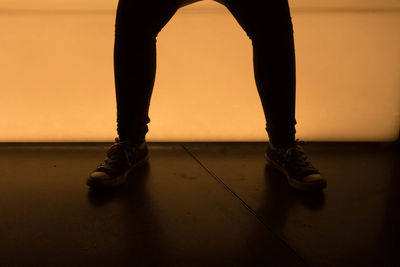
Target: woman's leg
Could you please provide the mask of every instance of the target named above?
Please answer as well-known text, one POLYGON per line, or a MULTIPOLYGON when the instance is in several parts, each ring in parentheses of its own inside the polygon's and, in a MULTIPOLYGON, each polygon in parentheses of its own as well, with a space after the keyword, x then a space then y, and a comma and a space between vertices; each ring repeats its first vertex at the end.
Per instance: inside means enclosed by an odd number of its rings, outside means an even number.
POLYGON ((270 138, 270 142, 276 146, 283 147, 293 145, 295 138, 295 93, 296 89, 295 72, 295 56, 293 34, 293 28, 288 4, 287 0, 273 0, 269 1, 249 0, 222 0, 224 5, 227 7, 245 31, 252 42, 253 48, 253 56, 255 80, 264 111, 267 124, 266 129, 270 138))
POLYGON ((117 132, 121 140, 128 140, 137 143, 143 140, 148 130, 147 123, 151 122, 148 116, 149 106, 155 79, 156 65, 156 37, 161 30, 174 14, 179 7, 177 0, 156 0, 142 1, 120 0, 117 9, 115 29, 114 60, 115 88, 116 92, 117 112, 117 132))

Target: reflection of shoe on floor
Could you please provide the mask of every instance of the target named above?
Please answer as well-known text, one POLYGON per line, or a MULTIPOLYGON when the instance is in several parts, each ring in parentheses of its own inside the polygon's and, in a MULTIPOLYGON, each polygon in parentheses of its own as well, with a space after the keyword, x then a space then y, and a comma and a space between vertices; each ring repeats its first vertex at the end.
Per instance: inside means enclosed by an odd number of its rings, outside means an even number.
POLYGON ((103 163, 91 173, 90 174, 87 180, 87 184, 91 187, 99 187, 106 188, 115 187, 123 184, 126 180, 126 178, 130 172, 143 165, 148 161, 148 148, 145 141, 139 145, 135 145, 127 141, 122 141, 115 137, 115 143, 108 149, 106 158, 103 163))
POLYGON ((286 149, 275 148, 272 144, 268 143, 266 153, 265 151, 265 156, 268 162, 286 176, 290 186, 298 190, 310 192, 315 191, 319 191, 326 187, 327 183, 320 173, 311 163, 307 158, 303 149, 300 145, 300 142, 296 140, 295 145, 286 149))

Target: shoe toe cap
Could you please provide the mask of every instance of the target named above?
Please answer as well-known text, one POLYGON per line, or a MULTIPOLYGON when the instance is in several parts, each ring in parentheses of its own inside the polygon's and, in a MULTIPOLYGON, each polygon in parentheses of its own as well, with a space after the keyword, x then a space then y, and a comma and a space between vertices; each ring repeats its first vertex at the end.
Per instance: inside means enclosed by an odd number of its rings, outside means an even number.
POLYGON ((109 177, 109 175, 103 172, 96 171, 90 174, 90 178, 98 180, 102 180, 110 178, 109 177))
POLYGON ((87 180, 87 184, 90 185, 102 184, 108 181, 110 178, 108 174, 103 172, 97 171, 91 173, 87 180))
POLYGON ((317 186, 322 188, 326 187, 327 182, 326 181, 321 175, 322 174, 311 174, 307 176, 303 179, 303 182, 310 185, 317 186))

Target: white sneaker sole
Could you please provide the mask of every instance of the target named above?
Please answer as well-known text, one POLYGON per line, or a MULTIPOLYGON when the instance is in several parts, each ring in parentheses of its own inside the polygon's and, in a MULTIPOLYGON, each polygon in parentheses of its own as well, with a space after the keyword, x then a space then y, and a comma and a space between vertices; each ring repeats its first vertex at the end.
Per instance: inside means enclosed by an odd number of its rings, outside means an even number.
POLYGON ((145 158, 140 161, 137 162, 124 172, 124 174, 113 179, 106 180, 100 179, 99 180, 87 179, 86 183, 89 187, 98 188, 114 188, 119 186, 125 183, 127 179, 127 176, 133 171, 141 167, 147 163, 149 158, 148 154, 145 158))
POLYGON ((327 185, 327 183, 325 179, 317 180, 308 183, 302 182, 299 181, 289 176, 288 172, 282 167, 274 161, 268 157, 267 153, 265 151, 264 155, 268 163, 269 163, 276 169, 286 176, 288 182, 291 187, 297 190, 305 192, 315 192, 323 190, 327 185))

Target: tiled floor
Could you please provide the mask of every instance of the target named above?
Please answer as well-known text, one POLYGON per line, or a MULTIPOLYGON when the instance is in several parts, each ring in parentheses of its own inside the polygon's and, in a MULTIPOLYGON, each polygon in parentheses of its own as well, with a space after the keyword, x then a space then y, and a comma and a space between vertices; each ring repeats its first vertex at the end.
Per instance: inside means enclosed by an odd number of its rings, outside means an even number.
POLYGON ((309 143, 304 146, 311 159, 328 180, 328 188, 321 194, 298 193, 288 187, 284 177, 268 165, 263 158, 264 143, 150 143, 151 162, 130 176, 126 185, 117 190, 106 193, 92 192, 85 184, 86 175, 103 159, 109 144, 0 144, 0 266, 180 266, 400 266, 397 253, 398 248, 400 217, 399 203, 400 157, 398 147, 387 143, 309 143))

